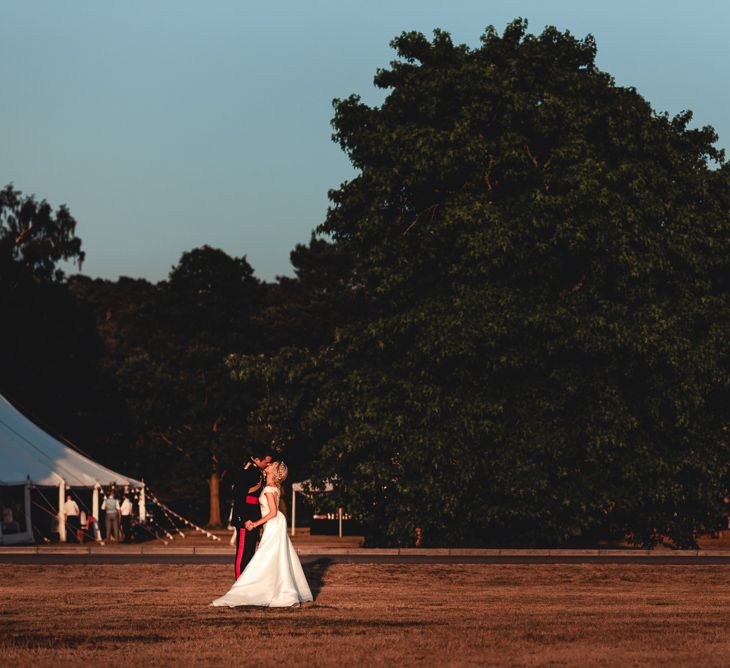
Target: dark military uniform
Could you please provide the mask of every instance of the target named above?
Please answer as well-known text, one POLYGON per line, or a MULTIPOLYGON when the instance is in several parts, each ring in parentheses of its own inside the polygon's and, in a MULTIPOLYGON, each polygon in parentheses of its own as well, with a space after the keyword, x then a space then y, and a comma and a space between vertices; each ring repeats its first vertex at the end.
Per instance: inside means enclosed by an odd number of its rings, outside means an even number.
POLYGON ((259 502, 259 496, 263 490, 265 477, 264 472, 250 460, 240 469, 234 477, 232 482, 233 504, 231 519, 231 523, 237 530, 237 545, 234 566, 236 580, 238 578, 255 553, 258 534, 258 530, 247 531, 244 525, 246 521, 250 520, 255 522, 261 518, 261 512, 259 502))

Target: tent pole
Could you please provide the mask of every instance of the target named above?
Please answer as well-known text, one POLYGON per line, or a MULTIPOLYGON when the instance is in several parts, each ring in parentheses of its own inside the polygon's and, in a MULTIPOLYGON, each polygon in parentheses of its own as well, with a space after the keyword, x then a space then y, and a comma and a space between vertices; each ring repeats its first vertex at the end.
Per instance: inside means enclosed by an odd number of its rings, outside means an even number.
POLYGON ((25 486, 24 493, 25 517, 26 526, 25 528, 31 539, 31 542, 35 542, 33 531, 31 517, 31 484, 29 476, 25 486))
POLYGON ((66 542, 66 529, 64 508, 65 498, 65 481, 62 479, 59 484, 58 508, 59 532, 59 538, 60 542, 66 542))
POLYGON ((291 522, 291 536, 295 536, 296 530, 296 491, 292 485, 292 509, 291 513, 292 517, 291 522))
POLYGON ((142 482, 142 486, 140 490, 139 499, 139 521, 143 523, 146 521, 146 515, 145 492, 145 487, 143 479, 142 482))
POLYGON ((99 520, 99 483, 97 482, 94 486, 92 494, 92 513, 95 523, 98 524, 99 520))
POLYGON ((102 539, 99 523, 100 509, 100 501, 99 496, 102 489, 100 483, 96 482, 93 489, 92 496, 92 515, 94 519, 93 539, 103 545, 104 545, 104 541, 102 539))

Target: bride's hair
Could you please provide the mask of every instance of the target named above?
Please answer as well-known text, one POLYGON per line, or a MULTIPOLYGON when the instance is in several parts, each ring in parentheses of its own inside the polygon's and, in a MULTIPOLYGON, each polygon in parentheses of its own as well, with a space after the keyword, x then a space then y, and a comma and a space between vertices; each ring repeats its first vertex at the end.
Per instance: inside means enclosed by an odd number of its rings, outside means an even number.
POLYGON ((276 462, 276 467, 273 473, 273 477, 275 482, 277 486, 280 486, 283 481, 287 478, 288 474, 288 468, 284 461, 280 460, 276 462))

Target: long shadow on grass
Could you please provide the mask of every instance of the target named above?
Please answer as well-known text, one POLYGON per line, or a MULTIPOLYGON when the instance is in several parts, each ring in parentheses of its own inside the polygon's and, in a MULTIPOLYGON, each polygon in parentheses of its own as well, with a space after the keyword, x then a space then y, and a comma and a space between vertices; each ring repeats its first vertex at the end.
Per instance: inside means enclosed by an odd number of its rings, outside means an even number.
POLYGON ((313 562, 302 566, 304 571, 314 599, 316 600, 323 586, 325 573, 332 563, 332 560, 328 558, 320 558, 313 562))

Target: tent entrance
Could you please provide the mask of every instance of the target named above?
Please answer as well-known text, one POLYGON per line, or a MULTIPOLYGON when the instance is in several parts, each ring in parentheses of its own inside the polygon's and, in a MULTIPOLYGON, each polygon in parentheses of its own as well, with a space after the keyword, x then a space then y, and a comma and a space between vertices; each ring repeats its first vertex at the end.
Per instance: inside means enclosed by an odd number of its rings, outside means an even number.
POLYGON ((33 531, 31 521, 31 508, 30 483, 21 486, 17 485, 0 486, 0 545, 14 545, 33 542, 33 531))

